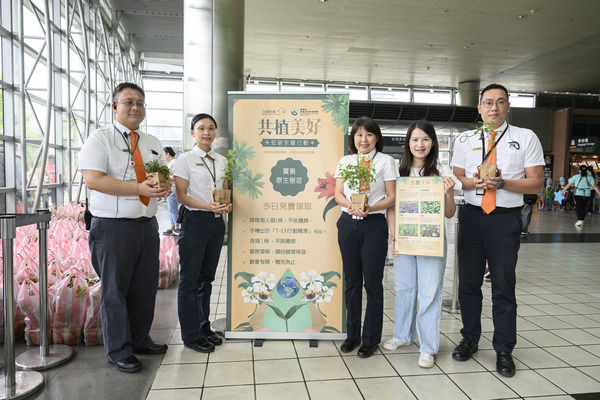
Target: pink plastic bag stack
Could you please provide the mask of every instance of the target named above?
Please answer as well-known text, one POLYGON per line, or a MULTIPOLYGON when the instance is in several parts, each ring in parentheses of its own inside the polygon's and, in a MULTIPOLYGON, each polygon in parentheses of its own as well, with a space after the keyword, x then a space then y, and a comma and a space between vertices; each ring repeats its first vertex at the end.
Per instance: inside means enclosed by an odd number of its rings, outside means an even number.
POLYGON ((158 285, 159 289, 165 289, 171 286, 176 281, 178 274, 178 266, 179 262, 178 251, 178 247, 175 243, 173 237, 169 236, 164 236, 161 241, 159 256, 160 265, 159 268, 159 280, 158 285))
MULTIPOLYGON (((40 345, 40 323, 39 318, 40 312, 39 303, 40 299, 39 294, 38 283, 31 280, 25 280, 20 288, 17 301, 18 307, 20 308, 24 318, 25 325, 24 334, 27 345, 40 345)), ((49 314, 49 320, 51 321, 51 317, 49 314)), ((51 335, 51 331, 49 329, 49 335, 51 335)))
POLYGON ((83 331, 84 337, 84 341, 86 345, 99 345, 103 344, 102 330, 101 325, 100 303, 101 297, 101 286, 99 281, 89 288, 88 300, 88 304, 83 331))
POLYGON ((57 344, 67 344, 74 345, 80 343, 82 339, 82 330, 85 318, 88 302, 88 286, 84 277, 77 273, 67 274, 64 279, 56 284, 56 297, 53 310, 54 314, 52 325, 52 330, 53 342, 57 344))

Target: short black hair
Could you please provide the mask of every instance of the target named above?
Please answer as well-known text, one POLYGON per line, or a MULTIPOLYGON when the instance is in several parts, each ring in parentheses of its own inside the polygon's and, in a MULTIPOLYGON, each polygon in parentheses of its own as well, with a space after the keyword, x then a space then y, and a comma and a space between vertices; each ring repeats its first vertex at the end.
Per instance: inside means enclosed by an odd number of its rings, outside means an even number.
POLYGON ((210 115, 206 113, 200 113, 195 115, 194 115, 191 121, 191 128, 189 129, 193 130, 196 123, 202 119, 208 118, 212 120, 215 125, 215 128, 218 128, 216 120, 210 115))
POLYGON ((128 82, 122 82, 115 87, 112 93, 112 104, 116 103, 117 99, 117 97, 120 93, 121 92, 126 89, 132 89, 137 91, 141 93, 144 97, 145 99, 145 93, 143 89, 138 85, 134 83, 128 82))
POLYGON ((495 89, 503 90, 506 94, 506 99, 509 100, 509 96, 508 91, 503 85, 497 84, 494 83, 487 86, 483 89, 482 90, 480 94, 480 103, 483 96, 486 91, 487 91, 495 89))
POLYGON ((175 157, 176 154, 173 148, 169 146, 163 148, 163 151, 173 157, 175 157))
POLYGON ((362 116, 354 121, 352 126, 350 135, 348 139, 348 147, 351 154, 359 153, 355 145, 354 141, 354 137, 357 131, 362 127, 368 132, 375 134, 377 138, 377 142, 375 146, 376 150, 380 152, 383 152, 384 142, 383 136, 379 125, 371 118, 366 116, 362 116))

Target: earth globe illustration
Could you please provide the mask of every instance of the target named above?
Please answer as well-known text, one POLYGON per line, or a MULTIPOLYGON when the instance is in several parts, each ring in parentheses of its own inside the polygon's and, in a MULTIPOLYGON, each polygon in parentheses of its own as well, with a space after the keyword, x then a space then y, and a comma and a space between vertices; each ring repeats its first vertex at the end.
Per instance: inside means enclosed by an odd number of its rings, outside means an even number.
POLYGON ((298 293, 300 288, 299 284, 295 278, 290 276, 286 276, 279 281, 277 285, 277 293, 284 298, 292 298, 298 293))

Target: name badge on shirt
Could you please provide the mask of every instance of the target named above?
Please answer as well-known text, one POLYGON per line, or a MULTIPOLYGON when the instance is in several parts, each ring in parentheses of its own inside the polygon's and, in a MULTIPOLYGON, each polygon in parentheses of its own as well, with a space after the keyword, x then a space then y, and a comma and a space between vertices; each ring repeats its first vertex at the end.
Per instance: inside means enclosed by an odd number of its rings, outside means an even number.
POLYGON ((472 148, 472 151, 481 151, 482 149, 482 147, 476 147, 472 148))
POLYGON ((201 162, 199 162, 194 165, 198 166, 204 166, 205 164, 201 162))

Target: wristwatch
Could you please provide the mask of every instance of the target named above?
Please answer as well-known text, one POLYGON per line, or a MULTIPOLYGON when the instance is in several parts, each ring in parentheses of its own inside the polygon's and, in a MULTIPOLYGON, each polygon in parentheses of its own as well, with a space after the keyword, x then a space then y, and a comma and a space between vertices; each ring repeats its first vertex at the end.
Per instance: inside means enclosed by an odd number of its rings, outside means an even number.
POLYGON ((499 185, 497 189, 499 190, 504 188, 505 182, 502 178, 500 185, 499 183, 499 185))

